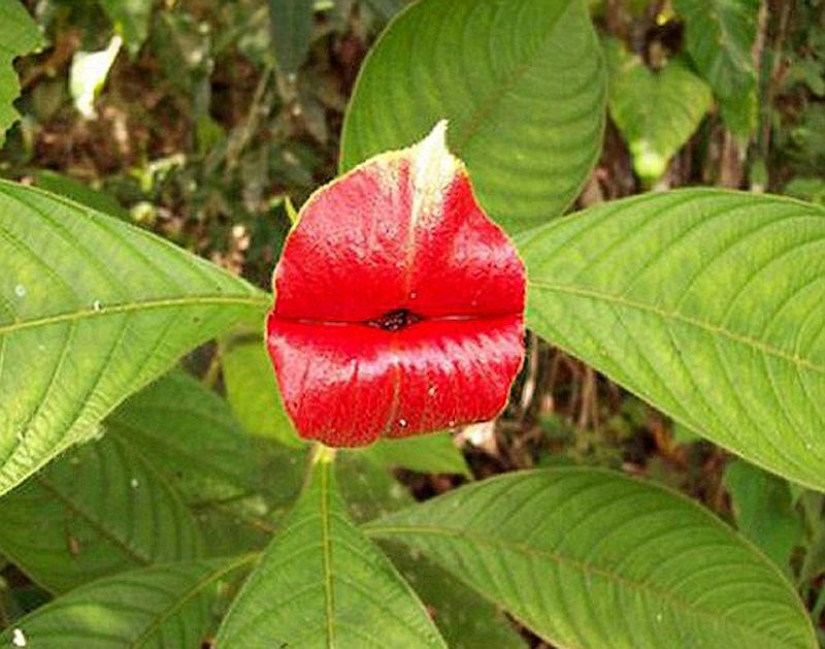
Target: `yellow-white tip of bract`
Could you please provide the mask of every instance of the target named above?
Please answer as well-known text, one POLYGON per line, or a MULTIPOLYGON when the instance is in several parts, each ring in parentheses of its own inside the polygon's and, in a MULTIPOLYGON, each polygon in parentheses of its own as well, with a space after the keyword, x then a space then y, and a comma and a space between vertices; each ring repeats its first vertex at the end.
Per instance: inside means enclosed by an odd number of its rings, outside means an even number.
POLYGON ((446 143, 447 120, 441 120, 434 127, 427 137, 412 147, 412 177, 414 190, 413 209, 413 222, 441 204, 445 193, 461 166, 461 162, 448 151, 446 143))

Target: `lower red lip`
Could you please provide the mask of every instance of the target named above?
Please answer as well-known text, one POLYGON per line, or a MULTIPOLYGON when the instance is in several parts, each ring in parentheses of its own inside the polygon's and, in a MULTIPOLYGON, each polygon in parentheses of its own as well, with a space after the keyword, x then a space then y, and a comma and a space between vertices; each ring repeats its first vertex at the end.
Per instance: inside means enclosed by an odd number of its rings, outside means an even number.
POLYGON ((271 314, 268 323, 268 346, 279 378, 285 404, 293 419, 300 422, 302 435, 335 446, 359 446, 368 444, 381 437, 400 437, 448 428, 457 424, 493 419, 505 407, 511 383, 520 366, 523 353, 523 323, 521 315, 479 319, 450 319, 424 320, 395 331, 354 323, 304 323, 281 320, 271 314))

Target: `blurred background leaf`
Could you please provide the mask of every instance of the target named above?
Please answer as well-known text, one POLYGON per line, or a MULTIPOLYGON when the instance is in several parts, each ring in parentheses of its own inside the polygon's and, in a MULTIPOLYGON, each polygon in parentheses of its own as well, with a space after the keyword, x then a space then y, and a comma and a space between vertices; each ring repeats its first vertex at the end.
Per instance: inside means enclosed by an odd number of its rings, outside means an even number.
POLYGON ((605 43, 610 77, 609 107, 611 116, 627 142, 633 159, 634 170, 644 182, 651 184, 663 175, 672 156, 681 149, 695 131, 711 104, 711 92, 707 84, 692 72, 678 59, 671 59, 658 70, 648 69, 640 57, 629 55, 618 41, 610 40, 605 43))

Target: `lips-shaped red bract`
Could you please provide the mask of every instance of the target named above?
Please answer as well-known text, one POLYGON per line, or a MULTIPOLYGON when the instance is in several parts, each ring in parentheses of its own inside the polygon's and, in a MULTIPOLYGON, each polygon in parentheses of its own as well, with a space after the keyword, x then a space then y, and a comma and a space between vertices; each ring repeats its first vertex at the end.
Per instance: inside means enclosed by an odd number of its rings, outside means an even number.
POLYGON ((300 435, 336 447, 364 446, 382 437, 403 437, 493 418, 505 407, 510 387, 523 359, 524 266, 506 235, 483 214, 474 197, 465 167, 445 149, 445 122, 441 122, 425 140, 407 149, 378 155, 315 193, 303 207, 274 274, 275 303, 267 324, 267 344, 287 410, 300 435))

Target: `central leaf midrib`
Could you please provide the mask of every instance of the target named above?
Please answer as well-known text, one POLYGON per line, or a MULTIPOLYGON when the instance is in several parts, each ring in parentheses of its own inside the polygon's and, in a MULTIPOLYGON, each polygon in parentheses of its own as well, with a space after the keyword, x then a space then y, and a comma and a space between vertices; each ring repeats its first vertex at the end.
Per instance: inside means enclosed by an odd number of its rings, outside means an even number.
POLYGON ((329 478, 330 464, 325 462, 318 468, 320 472, 320 510, 322 541, 323 569, 325 596, 325 604, 327 640, 328 649, 335 649, 334 598, 333 592, 332 549, 332 543, 330 525, 330 489, 328 483, 329 478))
POLYGON ((188 296, 176 298, 151 299, 119 304, 101 306, 100 310, 88 309, 67 312, 0 325, 0 336, 23 330, 83 320, 104 318, 111 315, 127 313, 137 313, 156 309, 180 307, 193 307, 227 305, 250 306, 268 306, 269 296, 262 296, 252 295, 243 297, 239 296, 220 296, 210 295, 188 296))
POLYGON ((122 551, 124 556, 139 566, 148 567, 155 561, 151 556, 142 554, 139 549, 129 544, 127 540, 120 537, 117 532, 106 526, 101 518, 93 514, 63 492, 44 476, 40 476, 36 480, 46 491, 50 492, 55 499, 70 511, 76 515, 103 538, 122 551))
POLYGON ((497 86, 480 101, 465 120, 463 127, 456 127, 456 132, 452 140, 457 151, 464 155, 466 145, 470 142, 477 133, 478 127, 486 122, 485 118, 491 114, 502 102, 509 92, 518 84, 531 68, 547 43, 551 38, 559 22, 564 14, 569 10, 573 0, 567 0, 564 9, 560 10, 556 17, 549 26, 543 38, 536 44, 534 49, 528 52, 518 61, 511 68, 501 84, 497 86))
POLYGON ((794 356, 783 350, 767 343, 735 332, 713 323, 676 311, 669 311, 657 306, 588 288, 542 281, 529 280, 530 287, 543 291, 552 291, 603 302, 656 315, 664 320, 669 320, 692 326, 714 336, 719 336, 736 343, 748 346, 755 350, 808 370, 825 375, 825 367, 803 357, 794 356))
POLYGON ((221 578, 248 563, 252 563, 260 558, 260 552, 252 552, 229 561, 219 567, 215 568, 214 572, 207 573, 204 577, 195 583, 177 598, 172 605, 155 614, 152 622, 141 635, 133 640, 131 646, 140 647, 168 620, 196 598, 202 594, 203 590, 215 583, 221 578))

